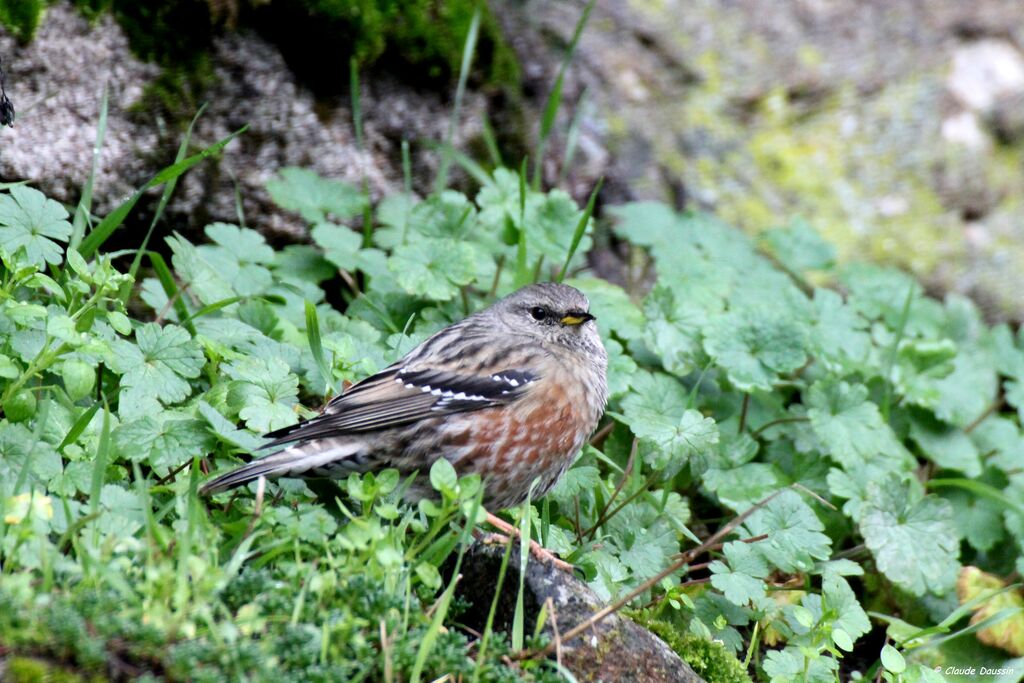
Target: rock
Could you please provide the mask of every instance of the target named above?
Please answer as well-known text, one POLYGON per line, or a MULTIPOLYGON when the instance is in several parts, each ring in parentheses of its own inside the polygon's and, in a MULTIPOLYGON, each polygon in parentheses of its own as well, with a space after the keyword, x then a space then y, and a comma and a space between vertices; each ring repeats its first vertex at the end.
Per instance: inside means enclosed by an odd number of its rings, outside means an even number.
MULTIPOLYGON (((703 681, 672 649, 656 636, 624 616, 612 614, 578 637, 561 644, 561 662, 581 681, 643 681, 647 683, 695 683, 703 681)), ((549 598, 554 604, 553 614, 548 614, 543 631, 553 638, 553 622, 557 622, 558 633, 563 633, 586 620, 604 605, 584 583, 567 573, 530 559, 524 581, 525 633, 533 633, 541 609, 549 598)), ((471 603, 472 607, 460 616, 460 622, 479 632, 483 631, 494 594, 504 550, 504 546, 475 543, 464 557, 457 594, 471 603)), ((494 630, 511 631, 519 582, 519 552, 513 548, 495 616, 494 630)))
POLYGON ((941 128, 942 136, 947 141, 961 145, 972 151, 985 151, 990 145, 991 141, 983 129, 976 113, 966 110, 957 113, 943 120, 941 128))
MULTIPOLYGON (((196 125, 190 150, 194 153, 248 124, 247 132, 228 146, 220 158, 206 161, 183 176, 165 213, 165 222, 187 235, 214 221, 239 222, 234 198, 237 184, 247 225, 294 240, 305 238, 306 228, 300 218, 272 205, 263 184, 282 167, 294 165, 310 168, 327 177, 359 184, 365 176, 374 199, 402 188, 401 140, 410 140, 415 175, 421 189, 430 189, 439 158, 428 145, 445 140, 451 116, 449 93, 415 89, 384 72, 363 75, 361 105, 364 130, 364 150, 356 145, 349 97, 318 100, 289 69, 278 48, 249 30, 215 36, 211 57, 214 79, 203 99, 209 106, 196 125)), ((50 6, 34 39, 22 47, 0 27, 0 52, 8 75, 5 87, 19 113, 15 127, 0 134, 0 181, 28 179, 53 198, 75 206, 89 172, 104 83, 109 88, 109 113, 94 189, 94 213, 103 216, 163 167, 173 162, 181 137, 181 126, 151 111, 132 111, 147 85, 160 75, 160 68, 134 58, 122 28, 106 13, 90 24, 68 2, 50 6)), ((466 94, 453 137, 454 146, 461 148, 480 134, 487 96, 471 91, 466 94)), ((143 225, 149 223, 144 204, 129 219, 143 225)), ((347 68, 338 65, 339 77, 347 80, 347 68)), ((159 188, 150 194, 154 204, 159 188)))
MULTIPOLYGON (((640 4, 598 0, 566 73, 562 104, 542 162, 546 182, 563 186, 582 203, 600 176, 606 178, 599 205, 650 198, 712 212, 754 234, 801 217, 837 246, 840 259, 865 258, 910 269, 936 290, 977 294, 990 318, 1024 319, 1024 242, 1016 240, 978 252, 976 235, 1005 233, 1004 224, 1024 223, 1024 105, 1024 30, 1018 0, 933 0, 927 3, 725 0, 673 0, 640 4), (576 150, 567 164, 565 147, 571 138, 576 150), (1006 276, 1011 280, 987 292, 988 284, 1006 276)), ((414 190, 430 191, 439 158, 427 143, 445 139, 454 86, 429 88, 382 69, 362 75, 363 150, 355 144, 348 96, 315 94, 288 65, 276 45, 250 31, 228 30, 213 38, 208 110, 198 123, 193 146, 210 144, 249 122, 250 130, 217 160, 204 162, 181 181, 164 223, 187 234, 212 221, 238 221, 234 201, 237 182, 247 223, 283 240, 305 238, 303 221, 272 206, 262 184, 283 165, 304 165, 332 178, 366 183, 375 199, 402 187, 401 140, 411 140, 414 190)), ((160 120, 152 111, 126 111, 159 70, 132 57, 121 28, 105 15, 90 25, 66 2, 50 5, 36 39, 23 47, 0 30, 8 93, 20 113, 14 129, 0 129, 0 180, 32 179, 44 191, 73 206, 88 173, 102 82, 111 84, 110 118, 96 183, 95 214, 104 214, 175 156, 182 122, 160 120)), ((491 120, 510 166, 535 153, 541 113, 585 2, 531 1, 489 4, 521 66, 521 93, 497 93, 470 85, 455 132, 455 144, 480 160, 482 121, 491 120)), ((598 274, 623 282, 623 258, 613 246, 592 256, 598 274)), ((132 216, 122 246, 136 246, 132 228, 149 223, 144 204, 132 216)), ((347 81, 344 67, 335 65, 336 80, 347 81)))
POLYGON ((1024 92, 1000 96, 994 103, 991 115, 992 126, 997 137, 1003 145, 1017 145, 1024 141, 1024 92))
MULTIPOLYGON (((593 173, 606 176, 605 202, 652 198, 712 212, 754 234, 801 217, 838 247, 840 260, 865 259, 900 266, 925 279, 934 290, 970 293, 982 302, 988 318, 1024 319, 1020 296, 1006 294, 1024 288, 1024 242, 1003 243, 1000 250, 977 251, 969 234, 995 231, 987 217, 1013 215, 1019 225, 1024 218, 1018 198, 1024 191, 1024 109, 1014 95, 1024 86, 1024 29, 1016 0, 938 0, 922 3, 800 1, 790 3, 708 0, 631 4, 598 0, 569 69, 559 131, 568 130, 576 101, 585 90, 592 109, 584 116, 603 152, 567 173, 575 195, 592 183, 593 173), (1010 282, 988 288, 1015 268, 1010 282)), ((547 91, 584 3, 499 3, 503 23, 522 59, 532 65, 523 72, 536 90, 547 91), (545 44, 528 36, 550 36, 545 44)), ((602 253, 594 263, 614 279, 622 264, 602 253)))
POLYGON ((53 197, 74 207, 90 171, 103 88, 108 88, 109 110, 105 135, 94 184, 95 206, 99 213, 105 213, 147 180, 153 163, 147 158, 159 140, 155 127, 139 127, 131 118, 127 110, 141 96, 144 85, 158 75, 158 69, 131 56, 126 37, 108 15, 91 24, 65 4, 51 7, 33 42, 21 47, 0 27, 0 51, 7 74, 6 89, 18 112, 14 127, 0 132, 0 179, 7 181, 27 179, 53 197))
POLYGON ((1011 44, 1004 40, 984 39, 960 47, 953 54, 951 71, 947 83, 949 90, 967 108, 984 113, 991 113, 998 99, 1024 93, 1024 56, 1011 44))

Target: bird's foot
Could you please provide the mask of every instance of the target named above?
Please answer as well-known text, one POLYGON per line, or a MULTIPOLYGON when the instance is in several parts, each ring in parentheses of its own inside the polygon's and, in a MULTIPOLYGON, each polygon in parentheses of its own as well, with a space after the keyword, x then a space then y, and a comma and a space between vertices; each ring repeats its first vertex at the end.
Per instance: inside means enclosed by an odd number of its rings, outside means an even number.
MULTIPOLYGON (((488 533, 482 536, 480 540, 486 544, 505 544, 520 537, 519 530, 512 525, 491 513, 487 513, 487 522, 504 533, 488 533)), ((530 554, 538 561, 555 567, 571 574, 574 570, 574 566, 558 557, 535 541, 530 539, 530 554)))

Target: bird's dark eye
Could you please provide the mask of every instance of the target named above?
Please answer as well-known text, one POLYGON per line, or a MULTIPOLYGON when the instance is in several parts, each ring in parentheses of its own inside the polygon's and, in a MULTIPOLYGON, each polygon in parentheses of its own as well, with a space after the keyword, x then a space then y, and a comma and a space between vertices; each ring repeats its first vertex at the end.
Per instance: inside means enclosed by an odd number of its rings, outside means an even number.
POLYGON ((544 307, 537 306, 530 309, 530 314, 536 321, 541 321, 547 318, 548 314, 547 310, 544 307))

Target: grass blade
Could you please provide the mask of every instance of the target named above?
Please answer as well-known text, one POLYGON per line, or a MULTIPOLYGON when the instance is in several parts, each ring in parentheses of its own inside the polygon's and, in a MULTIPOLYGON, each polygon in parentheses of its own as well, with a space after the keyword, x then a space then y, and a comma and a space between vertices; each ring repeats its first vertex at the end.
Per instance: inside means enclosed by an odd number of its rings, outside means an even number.
POLYGON ((81 243, 79 251, 86 260, 93 255, 123 222, 125 218, 141 197, 147 190, 175 179, 197 164, 218 152, 237 136, 246 130, 248 126, 244 127, 198 153, 163 169, 129 198, 110 213, 89 233, 81 243))
POLYGON ((519 180, 519 214, 518 241, 516 259, 515 284, 517 288, 528 284, 532 279, 527 262, 527 239, 525 219, 526 191, 526 171, 528 160, 524 158, 520 167, 519 180))
POLYGON ((361 97, 360 82, 358 71, 358 66, 355 57, 351 57, 349 62, 350 92, 354 130, 357 148, 362 152, 363 146, 363 133, 360 95, 361 97))
POLYGON ((412 183, 412 175, 410 149, 408 139, 403 138, 401 144, 401 157, 403 176, 403 186, 405 194, 411 197, 413 192, 412 183))
MULTIPOLYGON (((356 58, 352 57, 349 62, 350 90, 353 121, 357 148, 361 155, 364 153, 362 117, 361 112, 361 87, 356 58)), ((361 185, 364 199, 363 206, 363 247, 368 248, 372 246, 373 216, 368 178, 365 169, 365 159, 361 159, 360 163, 362 179, 361 185)))
MULTIPOLYGON (((135 277, 139 269, 144 252, 145 253, 156 225, 159 221, 176 186, 177 176, 167 182, 162 192, 158 205, 146 234, 136 252, 128 272, 132 278, 132 282, 125 283, 118 295, 122 303, 126 305, 130 297, 135 277)), ((180 144, 174 160, 175 164, 179 163, 185 158, 191 138, 194 127, 198 119, 205 111, 208 104, 204 103, 195 114, 190 123, 180 144)))
POLYGON ((485 111, 482 120, 482 127, 481 134, 490 158, 491 163, 495 169, 504 165, 500 152, 495 133, 485 111))
POLYGON ((936 638, 928 643, 929 647, 938 646, 947 641, 966 635, 971 634, 994 625, 1024 612, 1024 607, 1007 607, 982 620, 973 623, 948 635, 936 638))
POLYGON ((574 55, 579 40, 595 4, 596 0, 590 0, 584 9, 576 25, 573 36, 561 65, 553 87, 546 102, 541 123, 540 138, 535 156, 532 185, 533 189, 539 189, 541 181, 541 169, 545 148, 561 104, 561 96, 566 70, 574 55))
POLYGON ((467 155, 453 148, 449 145, 426 142, 426 146, 435 150, 440 150, 442 154, 446 154, 481 186, 489 186, 493 184, 492 178, 484 168, 477 162, 467 155))
POLYGON ((575 229, 572 242, 564 264, 557 277, 557 282, 561 283, 566 275, 572 259, 583 237, 590 222, 594 209, 597 197, 603 185, 604 178, 600 177, 589 198, 583 214, 575 229))
POLYGON ((578 144, 583 115, 589 108, 589 99, 588 101, 589 90, 585 89, 576 104, 575 110, 567 134, 565 148, 557 185, 564 184, 573 161, 578 144))
POLYGON ((442 626, 453 598, 470 532, 475 526, 483 495, 482 487, 479 493, 474 500, 459 538, 459 551, 450 581, 439 599, 430 624, 420 644, 410 677, 410 683, 420 683, 424 667, 442 626))
POLYGON ((449 169, 451 161, 451 150, 468 78, 477 41, 481 19, 479 6, 474 12, 464 45, 457 87, 444 147, 442 151, 442 159, 435 182, 435 192, 439 193, 447 187, 449 169))
POLYGON ((212 313, 244 300, 246 297, 236 296, 220 300, 202 307, 182 320, 183 325, 196 319, 212 313))
POLYGON ((533 481, 527 493, 526 501, 521 506, 522 513, 519 525, 520 544, 519 571, 519 582, 512 627, 511 640, 512 649, 516 651, 522 650, 524 646, 524 631, 525 613, 524 596, 526 571, 530 553, 532 510, 531 501, 532 493, 537 480, 533 481))
POLYGON ((325 393, 330 393, 333 388, 332 373, 324 357, 317 312, 315 305, 306 300, 305 305, 305 318, 307 335, 312 355, 323 380, 325 384, 325 393))
POLYGON ((100 406, 100 402, 95 402, 77 419, 56 450, 63 453, 63 449, 70 444, 75 442, 84 431, 90 422, 100 406))
POLYGON ((192 593, 191 588, 189 564, 192 554, 192 548, 194 544, 196 528, 199 523, 198 501, 197 496, 198 484, 200 473, 199 456, 192 458, 189 475, 188 495, 185 499, 186 512, 184 533, 179 532, 175 535, 177 555, 175 585, 172 598, 174 606, 179 612, 183 612, 190 601, 192 593))
POLYGON ((92 204, 94 180, 97 173, 107 125, 108 111, 108 86, 104 84, 100 107, 96 136, 92 152, 92 165, 73 219, 73 231, 68 245, 72 248, 77 248, 84 236, 86 225, 89 219, 92 204))
POLYGON ((474 670, 473 682, 478 681, 486 658, 488 643, 493 631, 493 623, 506 576, 512 545, 512 539, 508 539, 500 566, 494 593, 477 653, 477 664, 474 670))
POLYGON ((1024 506, 1007 496, 999 490, 984 482, 962 478, 936 478, 926 482, 926 488, 958 488, 1000 504, 1005 510, 1015 512, 1024 517, 1024 506))

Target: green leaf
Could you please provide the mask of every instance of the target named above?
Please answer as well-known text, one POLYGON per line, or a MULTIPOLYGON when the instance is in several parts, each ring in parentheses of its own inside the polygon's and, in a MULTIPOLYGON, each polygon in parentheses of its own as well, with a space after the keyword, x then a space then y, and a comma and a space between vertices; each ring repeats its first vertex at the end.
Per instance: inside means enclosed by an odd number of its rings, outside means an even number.
POLYGON ((473 282, 477 269, 476 259, 479 253, 465 242, 437 239, 425 239, 414 244, 398 246, 389 261, 389 268, 395 275, 400 286, 408 293, 439 301, 447 301, 459 294, 459 287, 473 282))
MULTIPOLYGON (((573 199, 564 191, 556 189, 545 195, 529 194, 525 216, 529 261, 532 262, 541 255, 553 263, 561 263, 571 249, 577 227, 583 215, 573 199)), ((579 249, 584 252, 589 251, 592 240, 587 229, 579 244, 579 249)))
POLYGON ((616 235, 635 245, 649 247, 659 247, 670 243, 683 237, 680 217, 666 203, 651 201, 633 202, 608 208, 608 212, 618 220, 613 229, 616 235))
POLYGON ((631 392, 622 400, 623 414, 626 422, 635 435, 654 444, 658 448, 649 456, 652 466, 659 470, 668 468, 666 477, 677 471, 692 456, 710 454, 719 439, 718 427, 713 419, 704 417, 699 411, 687 408, 687 397, 684 387, 676 380, 666 375, 642 372, 633 379, 631 392))
POLYGON ((763 580, 769 573, 769 569, 761 554, 755 551, 749 544, 737 541, 728 543, 722 548, 728 564, 716 560, 710 564, 709 569, 712 573, 711 584, 723 593, 730 602, 741 606, 755 602, 765 595, 765 584, 763 580))
POLYGON ((834 265, 836 258, 836 250, 833 245, 823 240, 817 232, 804 220, 796 219, 787 227, 768 230, 759 235, 774 256, 793 273, 799 274, 812 270, 826 270, 834 265))
POLYGON ((959 564, 958 560, 960 541, 949 503, 933 495, 921 497, 895 473, 880 482, 870 482, 867 487, 867 496, 861 514, 860 529, 880 571, 892 582, 918 597, 928 592, 943 595, 955 585, 959 564))
POLYGON ((596 467, 584 465, 578 465, 568 470, 558 481, 554 488, 550 491, 549 495, 560 504, 571 503, 574 497, 584 492, 596 489, 601 484, 600 472, 596 467))
POLYGON ((833 380, 821 380, 810 387, 804 399, 813 430, 825 447, 826 452, 839 464, 844 466, 856 463, 870 463, 888 470, 909 470, 913 465, 912 460, 891 429, 883 420, 877 405, 869 401, 867 388, 858 384, 853 385, 833 380))
POLYGON ((979 477, 983 471, 979 452, 969 436, 961 429, 944 425, 928 415, 915 413, 911 422, 910 435, 928 458, 941 468, 957 470, 970 477, 979 477))
POLYGON ((1019 455, 1024 452, 1024 437, 1017 422, 1010 418, 997 415, 992 415, 984 420, 970 433, 970 437, 981 453, 988 454, 987 464, 997 468, 1008 474, 1024 464, 1019 455))
POLYGON ((732 384, 741 391, 747 392, 755 390, 770 391, 781 376, 795 371, 805 364, 807 357, 804 350, 806 335, 804 329, 794 321, 786 318, 784 310, 768 311, 761 309, 734 310, 712 321, 704 331, 704 349, 726 372, 732 384))
MULTIPOLYGON (((416 234, 427 237, 440 238, 463 239, 473 233, 477 222, 475 206, 461 193, 451 190, 445 190, 439 195, 434 195, 412 207, 410 215, 410 226, 416 234)), ((493 240, 492 245, 497 246, 499 240, 493 240)))
POLYGON ((262 440, 246 430, 238 428, 207 402, 202 400, 198 402, 197 410, 200 416, 206 420, 215 437, 230 445, 250 452, 259 448, 262 440))
POLYGON ((709 318, 705 311, 693 305, 688 297, 677 296, 674 289, 657 283, 644 300, 644 312, 641 318, 646 317, 646 325, 641 324, 638 331, 644 344, 659 357, 665 370, 678 376, 685 376, 703 364, 706 358, 702 355, 700 331, 707 323, 709 318))
POLYGON ((205 362, 202 351, 183 328, 173 325, 162 327, 154 323, 147 323, 136 330, 136 344, 119 339, 112 342, 112 350, 107 359, 108 366, 121 375, 121 387, 133 388, 143 395, 153 396, 165 403, 172 403, 184 400, 192 391, 187 380, 198 377, 205 362))
POLYGON ((260 432, 267 432, 294 424, 298 419, 293 407, 297 404, 298 379, 283 360, 275 358, 255 358, 249 357, 228 364, 225 368, 226 373, 236 381, 231 383, 228 396, 228 402, 251 429, 260 432))
POLYGON ((783 650, 772 650, 767 653, 764 662, 764 672, 770 676, 770 683, 834 683, 836 678, 834 671, 839 667, 834 659, 816 654, 810 657, 805 657, 797 647, 788 647, 783 650))
POLYGON ((821 361, 828 369, 834 372, 854 370, 867 362, 872 349, 871 338, 866 330, 868 323, 857 311, 843 301, 841 296, 833 290, 819 288, 814 291, 812 321, 809 336, 809 346, 817 360, 821 361))
POLYGON ((20 366, 12 359, 6 355, 0 354, 0 377, 7 379, 13 379, 18 377, 21 372, 20 366))
POLYGON ((275 257, 274 251, 266 242, 264 236, 252 229, 243 228, 230 224, 217 222, 206 226, 204 230, 207 236, 216 243, 230 251, 239 262, 267 264, 272 263, 275 257))
POLYGON ((113 433, 113 443, 121 457, 137 462, 146 462, 153 468, 169 468, 174 467, 194 457, 207 455, 213 447, 215 440, 202 421, 191 418, 174 417, 170 414, 164 413, 157 418, 145 416, 120 426, 113 433))
POLYGON ((737 510, 749 507, 779 488, 787 484, 784 477, 775 465, 761 462, 751 462, 727 469, 712 467, 703 473, 701 480, 704 487, 715 494, 722 505, 737 510))
POLYGON ((280 169, 279 177, 267 182, 266 187, 274 202, 284 209, 298 212, 308 223, 317 223, 325 221, 329 215, 345 220, 361 214, 365 204, 365 198, 358 188, 348 183, 323 178, 311 170, 293 167, 280 169))
POLYGON ((60 203, 47 198, 39 190, 19 185, 10 188, 7 194, 0 194, 0 249, 14 257, 22 249, 25 256, 23 263, 32 264, 42 268, 47 263, 58 264, 62 261, 63 249, 57 242, 67 242, 72 232, 72 226, 67 220, 69 214, 60 203))
MULTIPOLYGON (((171 235, 166 241, 172 252, 172 261, 174 270, 181 282, 181 287, 187 287, 190 292, 197 296, 202 303, 207 305, 228 299, 237 294, 229 279, 237 275, 237 269, 230 273, 223 272, 207 259, 211 252, 207 249, 205 254, 183 237, 179 235, 171 235)), ((173 280, 164 283, 165 293, 168 287, 175 284, 173 280)))
MULTIPOLYGON (((215 271, 218 277, 230 284, 232 293, 247 297, 266 293, 272 285, 273 279, 269 269, 260 263, 247 261, 245 256, 254 256, 262 258, 253 244, 245 245, 246 240, 239 237, 240 251, 219 245, 201 245, 196 250, 203 260, 204 264, 215 271), (250 253, 246 254, 241 250, 248 247, 250 253)), ((218 224, 228 228, 235 227, 224 224, 218 224)), ((230 296, 217 301, 230 300, 230 296)), ((211 304, 218 302, 204 301, 204 303, 211 304)), ((177 267, 178 260, 174 260, 177 267)))
POLYGON ((449 461, 444 458, 438 458, 432 465, 430 469, 430 481, 435 490, 444 493, 452 493, 456 490, 458 478, 454 468, 449 461))
POLYGON ((628 391, 632 378, 636 376, 638 368, 637 363, 629 356, 618 342, 613 339, 604 339, 604 345, 608 355, 607 378, 609 398, 613 400, 623 395, 628 391))
POLYGON ((906 670, 906 661, 900 652, 890 644, 885 644, 880 653, 880 659, 886 670, 896 674, 900 674, 906 670))
POLYGON ((766 539, 753 544, 753 549, 759 553, 773 566, 785 572, 808 572, 814 565, 816 560, 827 559, 831 553, 829 537, 822 533, 824 526, 812 509, 795 491, 786 490, 771 500, 763 507, 753 513, 743 525, 747 536, 767 535, 766 539))
POLYGON ((934 408, 942 398, 939 381, 950 374, 954 369, 954 360, 957 349, 955 344, 949 339, 933 340, 916 340, 904 339, 898 344, 894 367, 892 369, 892 380, 898 392, 903 395, 908 403, 928 408, 934 408))
MULTIPOLYGON (((914 286, 919 293, 920 289, 909 275, 894 268, 884 267, 859 262, 845 266, 840 279, 850 292, 849 303, 868 320, 882 320, 892 330, 898 329, 908 291, 914 286)), ((915 312, 921 300, 918 293, 911 301, 911 311, 915 312)), ((914 333, 917 328, 908 321, 907 331, 914 333)))
POLYGON ((854 641, 870 632, 871 624, 869 619, 848 582, 838 574, 830 573, 825 575, 822 581, 822 588, 820 602, 827 617, 832 623, 833 629, 840 629, 844 632, 854 641))
POLYGON ((360 261, 359 256, 363 238, 355 231, 347 227, 327 222, 319 222, 311 229, 311 236, 315 243, 323 249, 325 258, 340 269, 348 271, 354 271, 358 269, 360 261))
POLYGON ((140 497, 135 493, 115 484, 105 484, 97 497, 97 501, 102 507, 102 514, 97 521, 97 526, 103 533, 115 538, 130 538, 145 524, 145 513, 140 497))

